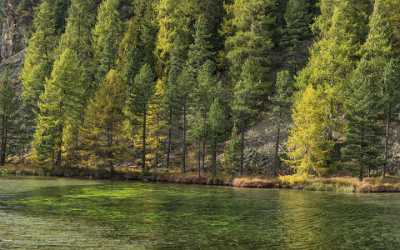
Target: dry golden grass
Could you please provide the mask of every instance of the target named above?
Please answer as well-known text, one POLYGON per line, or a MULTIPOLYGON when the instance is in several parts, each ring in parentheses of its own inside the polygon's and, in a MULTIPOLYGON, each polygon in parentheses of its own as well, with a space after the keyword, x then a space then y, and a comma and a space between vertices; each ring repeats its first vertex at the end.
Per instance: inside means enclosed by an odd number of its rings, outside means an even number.
MULTIPOLYGON (((161 182, 183 184, 210 185, 218 185, 231 186, 239 188, 285 188, 318 191, 353 192, 369 193, 388 192, 400 192, 400 177, 372 178, 366 178, 361 183, 357 178, 349 177, 338 177, 324 178, 301 175, 279 176, 278 178, 256 177, 243 177, 233 178, 221 175, 216 177, 204 173, 200 176, 194 172, 190 172, 182 175, 179 169, 153 169, 149 172, 143 174, 140 168, 134 168, 126 167, 116 169, 116 178, 131 180, 141 180, 155 182, 161 182)), ((31 165, 14 164, 10 164, 1 169, 0 175, 45 175, 44 171, 31 165)), ((90 172, 86 172, 78 169, 77 173, 71 173, 72 175, 66 173, 62 176, 73 176, 78 173, 75 177, 90 177, 97 176, 90 172)))
POLYGON ((235 178, 232 182, 232 186, 234 187, 243 188, 278 188, 280 187, 280 183, 278 179, 274 179, 262 177, 243 177, 239 178, 235 178))
POLYGON ((312 177, 308 176, 295 175, 291 176, 280 176, 279 179, 281 182, 283 187, 301 189, 319 191, 326 191, 349 192, 359 192, 364 193, 375 192, 400 192, 400 178, 392 177, 382 178, 378 177, 374 178, 366 178, 361 183, 357 178, 349 177, 342 177, 320 178, 312 177))

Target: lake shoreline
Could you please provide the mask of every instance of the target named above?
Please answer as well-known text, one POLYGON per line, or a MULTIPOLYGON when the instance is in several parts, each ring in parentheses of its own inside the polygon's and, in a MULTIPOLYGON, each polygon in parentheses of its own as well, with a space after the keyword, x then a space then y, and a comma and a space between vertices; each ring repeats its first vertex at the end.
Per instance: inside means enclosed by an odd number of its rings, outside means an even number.
POLYGON ((129 181, 140 181, 158 183, 163 183, 212 186, 223 186, 237 188, 270 189, 291 189, 309 191, 326 191, 348 193, 400 193, 400 177, 376 177, 366 178, 362 181, 352 177, 324 177, 300 176, 294 175, 274 177, 276 178, 261 176, 223 177, 219 176, 215 177, 204 174, 199 175, 193 172, 182 174, 180 172, 168 171, 161 172, 155 171, 144 174, 140 171, 129 171, 125 170, 119 171, 115 171, 112 176, 107 172, 77 169, 67 169, 56 171, 46 172, 41 169, 12 165, 8 165, 0 169, 0 176, 28 176, 51 177, 58 177, 83 179, 104 180, 129 181))

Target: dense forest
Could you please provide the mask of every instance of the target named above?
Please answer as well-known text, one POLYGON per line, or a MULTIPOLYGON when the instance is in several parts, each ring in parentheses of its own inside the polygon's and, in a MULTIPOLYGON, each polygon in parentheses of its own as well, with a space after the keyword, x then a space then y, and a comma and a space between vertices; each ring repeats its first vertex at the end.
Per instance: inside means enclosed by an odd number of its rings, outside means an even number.
POLYGON ((329 175, 378 176, 397 172, 400 141, 398 137, 400 102, 400 1, 394 0, 71 0, 21 1, 21 17, 25 18, 26 49, 23 66, 17 78, 4 72, 0 89, 0 165, 10 161, 24 161, 50 171, 70 169, 93 169, 111 173, 121 167, 134 167, 146 172, 155 169, 169 169, 213 175, 264 175, 273 176, 291 173, 325 176, 329 175), (267 140, 254 140, 254 132, 267 134, 267 140), (271 149, 262 152, 254 150, 266 145, 271 149), (254 160, 253 154, 262 155, 263 160, 254 160))

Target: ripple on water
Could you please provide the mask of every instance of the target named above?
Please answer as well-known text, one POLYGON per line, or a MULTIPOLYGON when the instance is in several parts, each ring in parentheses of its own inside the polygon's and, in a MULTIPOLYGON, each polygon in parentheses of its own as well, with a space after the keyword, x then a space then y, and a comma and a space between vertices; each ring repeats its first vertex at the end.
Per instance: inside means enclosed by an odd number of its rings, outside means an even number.
POLYGON ((400 195, 344 195, 332 193, 319 193, 282 190, 242 190, 223 188, 131 183, 104 183, 70 180, 8 180, 0 179, 0 194, 7 198, 0 199, 0 249, 94 249, 98 250, 121 249, 306 249, 400 249, 400 195))

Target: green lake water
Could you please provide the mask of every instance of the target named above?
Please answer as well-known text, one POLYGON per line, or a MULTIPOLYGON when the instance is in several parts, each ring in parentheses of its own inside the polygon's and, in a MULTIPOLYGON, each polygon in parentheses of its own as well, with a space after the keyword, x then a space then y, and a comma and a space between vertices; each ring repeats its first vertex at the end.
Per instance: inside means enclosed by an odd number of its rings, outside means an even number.
POLYGON ((325 192, 308 192, 288 190, 258 190, 161 184, 151 184, 136 182, 104 182, 64 179, 16 178, 0 178, 0 249, 45 249, 94 249, 98 250, 151 249, 340 249, 400 249, 400 194, 340 194, 325 192))

